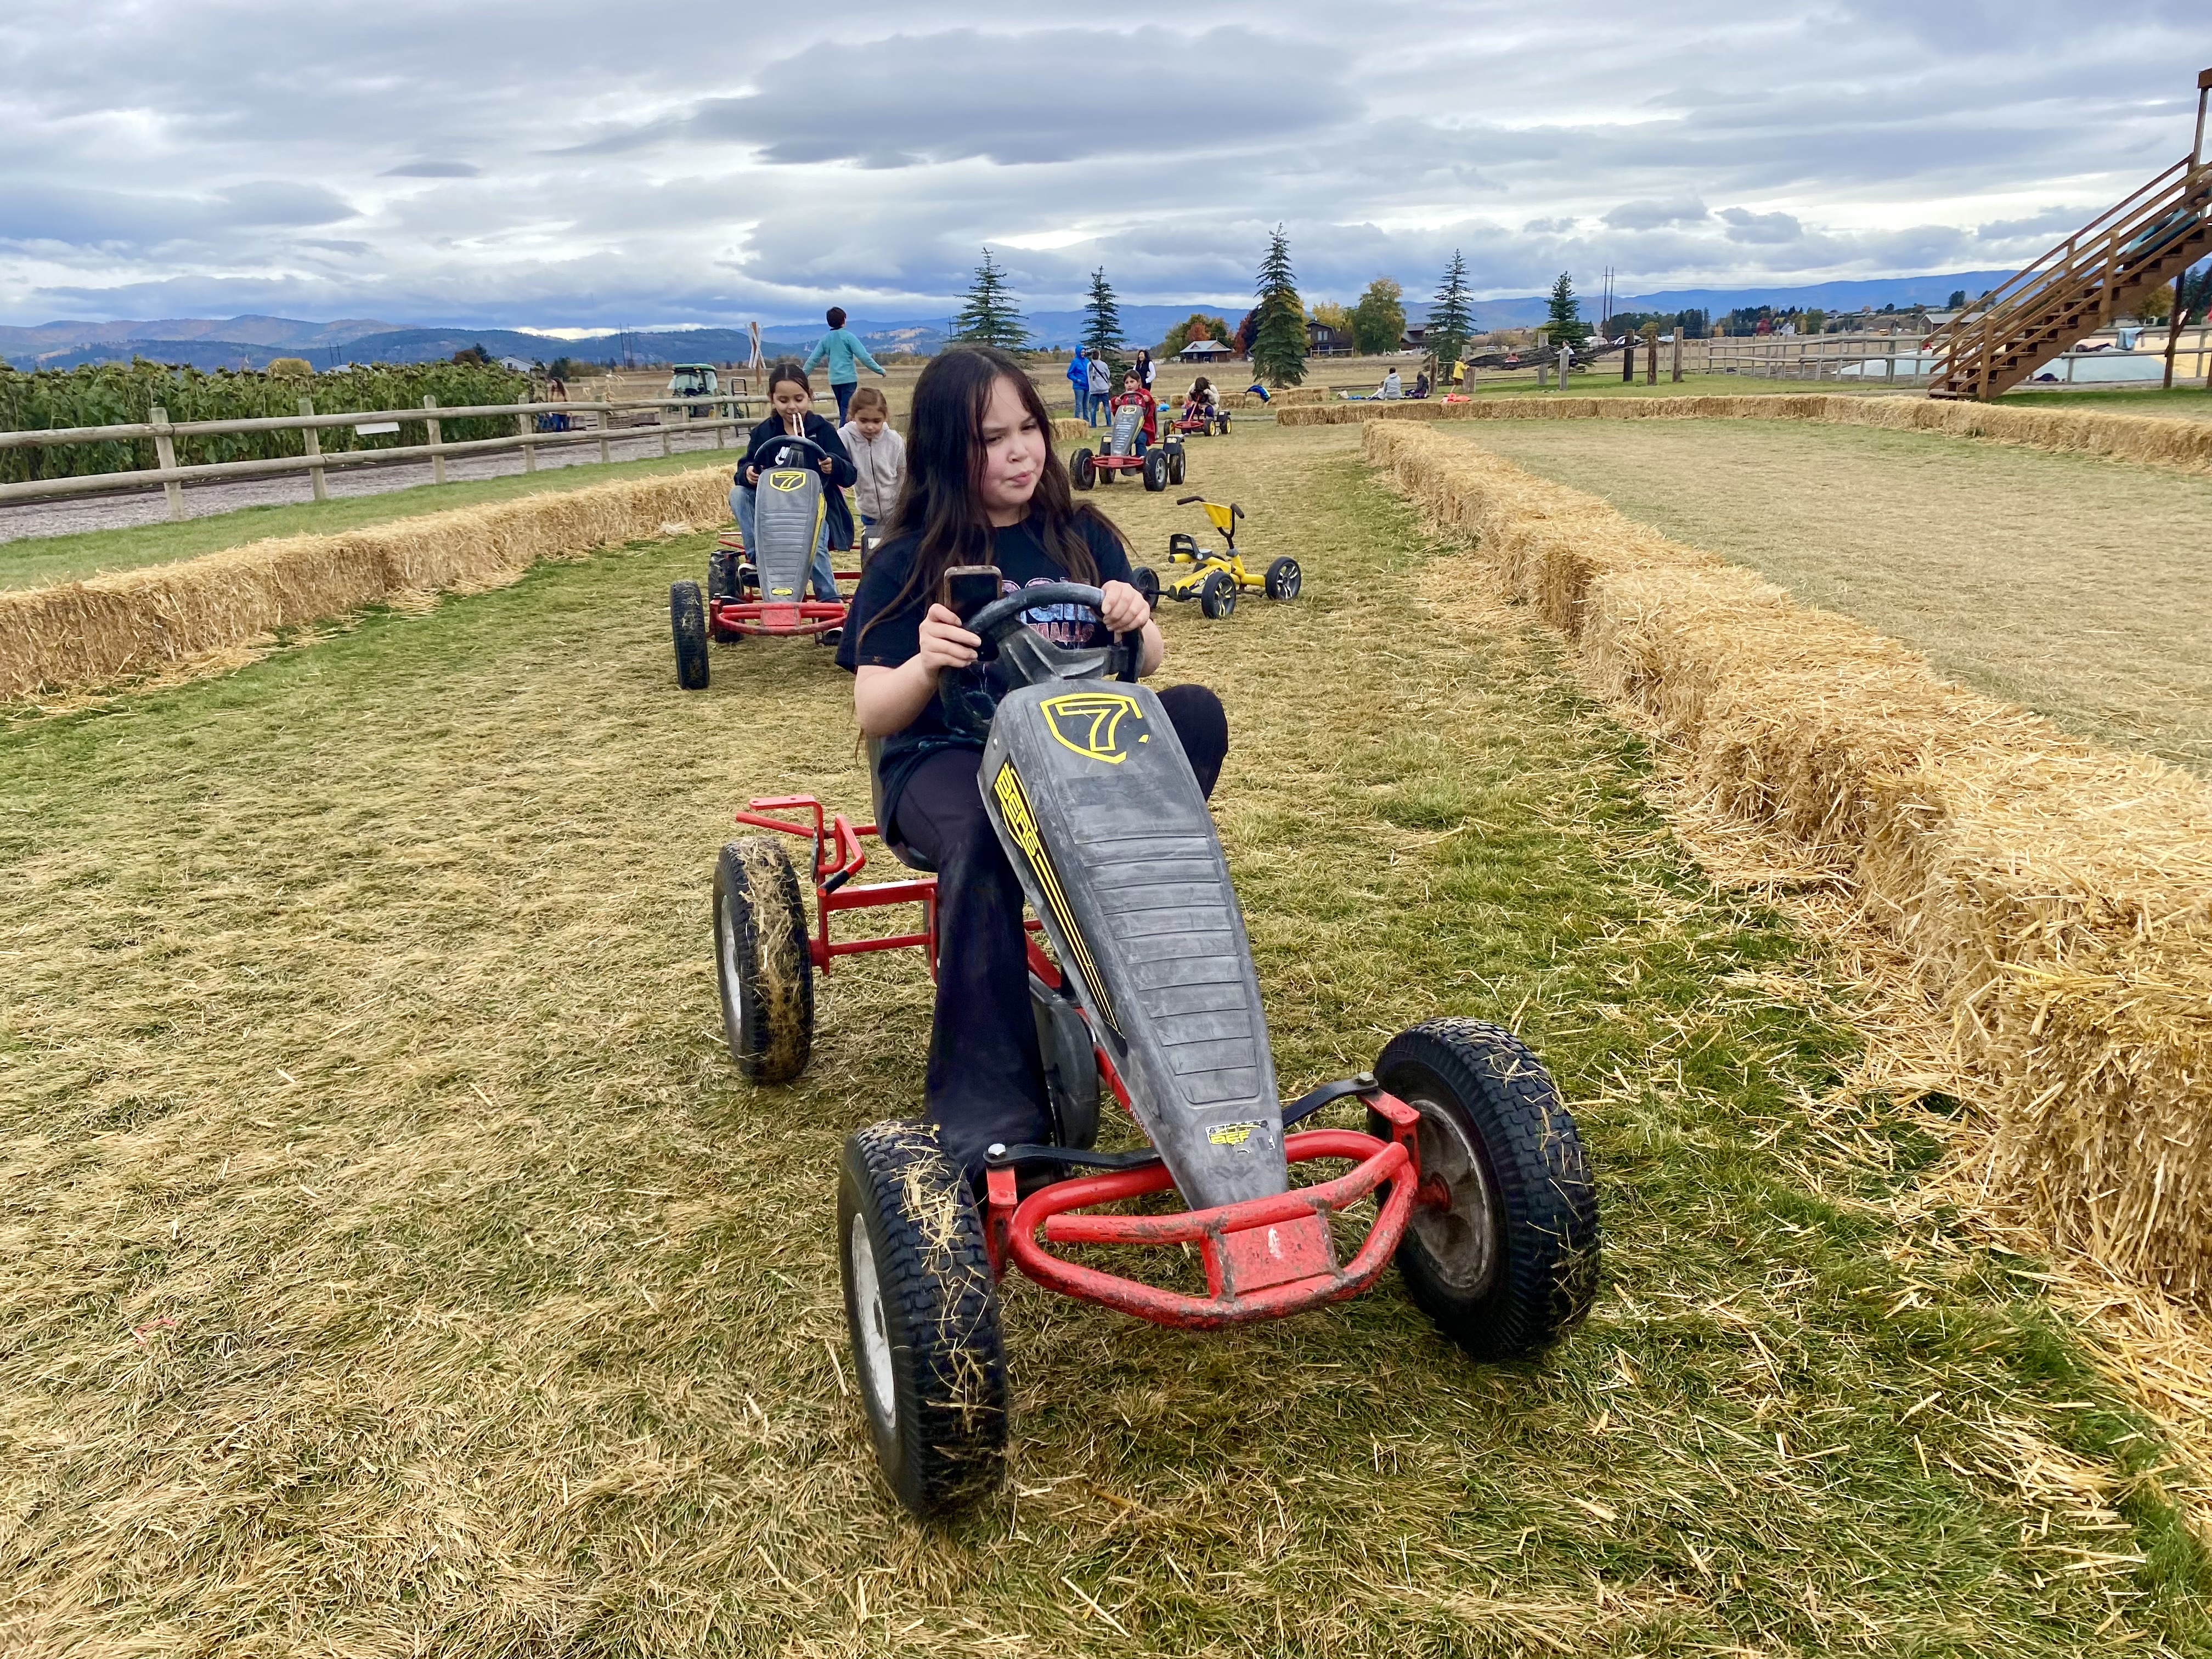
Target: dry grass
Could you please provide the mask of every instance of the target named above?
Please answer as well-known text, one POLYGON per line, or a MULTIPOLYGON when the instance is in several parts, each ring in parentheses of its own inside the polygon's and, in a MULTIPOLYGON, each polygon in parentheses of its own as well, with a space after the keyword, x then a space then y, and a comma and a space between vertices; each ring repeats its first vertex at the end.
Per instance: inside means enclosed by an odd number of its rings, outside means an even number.
POLYGON ((1285 410, 1278 422, 1288 425, 1359 423, 1376 420, 1419 422, 1615 419, 1637 421, 1689 419, 1800 420, 1941 434, 2198 472, 2212 472, 2212 421, 2183 421, 2072 407, 1994 404, 1881 396, 1779 393, 1708 397, 1541 397, 1480 399, 1466 403, 1345 404, 1285 410))
POLYGON ((1822 425, 1698 422, 1632 427, 1578 422, 1492 425, 1462 430, 1534 472, 1597 492, 1632 519, 1756 569, 1809 604, 1847 615, 1925 653, 1938 670, 2000 698, 2021 702, 2080 734, 2212 773, 2212 609, 2198 602, 2205 523, 2212 520, 2212 482, 1971 441, 1822 425))
POLYGON ((728 469, 720 466, 625 480, 387 522, 347 532, 274 539, 185 561, 21 592, 0 592, 0 700, 91 689, 237 648, 276 629, 300 627, 406 594, 483 588, 511 580, 535 562, 720 522, 727 517, 728 469))
MULTIPOLYGON (((501 590, 362 626, 228 677, 0 731, 0 1648, 12 1656, 917 1654, 1364 1655, 2203 1651, 2211 1579, 2160 1437, 2082 1359, 2027 1261, 1985 1250, 1939 1212, 1896 1224, 1935 1146, 1917 1116, 1838 1092, 1857 1054, 1826 966, 1762 909, 1711 894, 1645 805, 1640 745, 1595 714, 1537 629, 1455 616, 1456 565, 1359 466, 1348 433, 1251 430, 1193 450, 1194 485, 1244 503, 1251 551, 1296 550, 1307 596, 1215 623, 1170 609, 1174 672, 1222 688, 1237 738, 1218 801, 1290 1088, 1367 1064, 1389 1031, 1437 1012, 1488 1013, 1528 1032, 1574 1101, 1603 1183, 1607 1285, 1590 1324, 1540 1364, 1478 1369, 1442 1346, 1395 1285, 1309 1320, 1199 1340, 1016 1289, 1007 1305, 1017 1428, 1012 1486, 960 1528, 926 1534, 896 1518, 878 1486, 842 1345, 830 1188, 842 1135, 914 1106, 929 1011, 926 976, 910 953, 842 964, 826 988, 814 1070, 791 1090, 747 1089, 721 1052, 710 966, 708 880, 735 799, 774 788, 865 803, 841 675, 811 646, 723 648, 708 693, 672 690, 665 586, 702 562, 706 538, 539 566, 501 590)), ((1193 513, 1120 485, 1099 496, 1149 553, 1193 513)))
POLYGON ((1846 885, 1868 917, 1910 954, 1921 982, 1949 1015, 1960 1058, 1996 1115, 1986 1174, 1990 1188, 2038 1219, 2061 1247, 2191 1300, 2212 1298, 2212 1128, 2203 1085, 2212 1064, 2212 788, 2153 761, 2111 755, 2069 738, 2040 719, 1944 683, 1905 647, 1847 619, 1807 609, 1757 576, 1624 519, 1605 504, 1417 425, 1370 426, 1366 447, 1436 515, 1477 538, 1503 583, 1577 642, 1593 679, 1680 753, 1684 777, 1717 814, 1776 834, 1800 866, 1846 885))

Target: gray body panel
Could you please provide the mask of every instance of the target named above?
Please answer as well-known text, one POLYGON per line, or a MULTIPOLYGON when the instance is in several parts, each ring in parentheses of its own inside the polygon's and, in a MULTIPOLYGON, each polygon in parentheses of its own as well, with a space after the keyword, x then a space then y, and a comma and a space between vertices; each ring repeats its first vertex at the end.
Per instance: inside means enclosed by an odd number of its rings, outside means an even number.
POLYGON ((815 469, 800 466, 763 468, 755 494, 755 535, 758 545, 746 550, 758 574, 760 599, 765 603, 795 604, 804 599, 807 573, 824 506, 822 477, 815 469))
POLYGON ((1158 697, 1143 685, 1091 679, 1024 686, 1006 695, 994 720, 980 777, 985 803, 1007 854, 1130 1095, 1136 1115, 1190 1206, 1203 1207, 1282 1192, 1287 1186, 1279 1097, 1249 944, 1206 803, 1158 697))
POLYGON ((1109 435, 1107 454, 1115 457, 1128 457, 1137 453, 1138 439, 1143 419, 1141 410, 1134 406, 1127 406, 1115 411, 1109 435))

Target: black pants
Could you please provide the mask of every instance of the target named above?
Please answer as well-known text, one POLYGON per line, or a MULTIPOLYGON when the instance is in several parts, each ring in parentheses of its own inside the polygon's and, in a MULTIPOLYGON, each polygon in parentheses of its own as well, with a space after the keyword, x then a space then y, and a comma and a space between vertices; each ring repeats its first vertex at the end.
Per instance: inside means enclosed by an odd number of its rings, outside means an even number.
MULTIPOLYGON (((1048 1143, 1052 1126, 1028 988, 1021 888, 986 813, 978 781, 979 757, 972 750, 932 754, 907 781, 896 808, 896 836, 937 866, 939 951, 933 1026, 926 1079, 926 1113, 938 1126, 947 1156, 974 1174, 990 1144, 1048 1143)), ((1204 791, 1210 797, 1226 753, 1229 738, 1219 698, 1202 685, 1179 685, 1160 693, 1161 702, 1204 791)))
POLYGON ((835 396, 838 409, 838 422, 841 427, 848 420, 851 398, 857 386, 857 381, 853 382, 832 383, 831 389, 835 396))

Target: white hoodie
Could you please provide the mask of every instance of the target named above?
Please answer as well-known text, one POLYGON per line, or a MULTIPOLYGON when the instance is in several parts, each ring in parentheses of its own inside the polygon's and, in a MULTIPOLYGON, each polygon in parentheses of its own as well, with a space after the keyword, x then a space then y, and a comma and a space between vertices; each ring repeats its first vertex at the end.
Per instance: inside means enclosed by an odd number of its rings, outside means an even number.
POLYGON ((903 439, 887 421, 876 438, 870 440, 856 420, 839 428, 839 436, 857 468, 858 477, 854 489, 860 513, 880 523, 890 517, 902 488, 905 460, 903 439))

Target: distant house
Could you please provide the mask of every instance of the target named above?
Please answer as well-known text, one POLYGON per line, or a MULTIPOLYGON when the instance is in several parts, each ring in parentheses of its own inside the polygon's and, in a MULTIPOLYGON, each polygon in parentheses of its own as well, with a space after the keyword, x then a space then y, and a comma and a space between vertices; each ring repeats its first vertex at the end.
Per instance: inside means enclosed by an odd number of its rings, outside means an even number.
POLYGON ((530 362, 511 355, 496 359, 497 366, 514 372, 529 373, 534 366, 530 362))
POLYGON ((1234 348, 1211 338, 1202 337, 1189 342, 1177 355, 1177 362, 1206 362, 1234 356, 1234 348))
POLYGON ((1400 349, 1403 351, 1420 351, 1425 349, 1426 331, 1425 325, 1407 327, 1402 331, 1400 349))
POLYGON ((1310 320, 1306 325, 1309 338, 1308 356, 1323 356, 1353 355, 1355 348, 1351 332, 1324 323, 1310 320))

